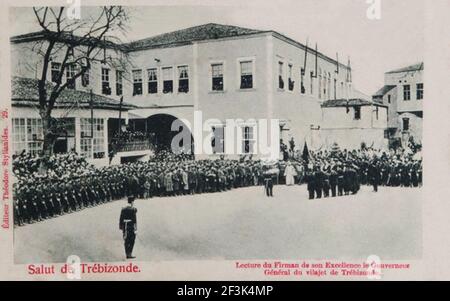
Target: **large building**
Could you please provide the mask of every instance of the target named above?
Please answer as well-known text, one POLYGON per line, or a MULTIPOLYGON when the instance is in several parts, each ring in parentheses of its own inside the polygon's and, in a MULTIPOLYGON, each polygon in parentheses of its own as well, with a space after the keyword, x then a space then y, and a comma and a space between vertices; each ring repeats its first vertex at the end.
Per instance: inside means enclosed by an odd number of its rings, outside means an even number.
POLYGON ((389 114, 388 130, 387 134, 391 141, 398 141, 402 146, 406 147, 411 140, 418 144, 422 143, 423 104, 424 94, 424 82, 423 80, 424 62, 394 70, 385 73, 385 85, 373 95, 373 102, 387 105, 389 114))
MULTIPOLYGON (((293 138, 300 149, 306 141, 311 150, 337 143, 343 148, 358 148, 362 142, 369 146, 385 147, 384 131, 387 127, 387 106, 360 97, 352 87, 351 68, 330 57, 274 31, 265 31, 218 24, 206 24, 160 35, 122 45, 105 44, 105 56, 127 56, 128 66, 113 67, 99 63, 93 64, 88 75, 75 81, 71 100, 79 103, 78 97, 86 97, 92 94, 110 104, 107 108, 99 107, 94 110, 94 120, 100 120, 93 137, 87 133, 83 134, 84 125, 88 122, 89 110, 80 106, 67 113, 63 111, 58 118, 73 118, 75 131, 69 146, 95 161, 100 159, 98 153, 108 153, 108 142, 119 127, 117 119, 121 109, 121 116, 132 129, 152 133, 159 144, 169 144, 175 133, 171 132, 172 122, 177 119, 183 120, 186 126, 193 132, 195 112, 201 112, 203 121, 210 120, 206 125, 201 125, 205 134, 221 138, 205 146, 212 148, 208 151, 218 155, 224 152, 231 141, 225 126, 228 119, 238 120, 236 128, 232 129, 236 154, 258 153, 257 144, 258 135, 256 119, 280 119, 280 136, 285 142, 293 138), (123 105, 118 104, 123 96, 123 105)), ((40 32, 11 38, 13 82, 37 79, 42 57, 33 52, 33 45, 44 38, 40 32)), ((32 138, 25 134, 25 140, 17 136, 36 124, 38 117, 37 111, 30 106, 26 107, 13 99, 14 151, 26 150, 31 151, 32 138)), ((140 149, 131 153, 123 153, 117 158, 141 158, 149 154, 140 149)), ((59 68, 61 59, 56 55, 52 62, 52 68, 59 68)), ((39 149, 39 144, 33 144, 34 150, 39 149)), ((70 78, 70 69, 65 76, 70 78)), ((50 67, 48 78, 52 76, 50 67)), ((13 83, 13 95, 16 87, 13 83)))

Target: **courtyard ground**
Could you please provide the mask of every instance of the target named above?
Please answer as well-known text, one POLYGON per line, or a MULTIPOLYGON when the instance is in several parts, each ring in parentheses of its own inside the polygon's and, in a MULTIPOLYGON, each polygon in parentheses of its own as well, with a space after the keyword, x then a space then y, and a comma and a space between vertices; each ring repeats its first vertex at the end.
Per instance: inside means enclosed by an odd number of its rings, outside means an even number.
MULTIPOLYGON (((422 199, 420 189, 395 188, 381 187, 379 193, 374 193, 370 187, 363 187, 359 195, 308 201, 306 186, 275 186, 275 198, 266 198, 261 187, 252 187, 220 193, 136 200, 135 205, 138 209, 138 233, 134 253, 139 261, 223 259, 345 259, 366 258, 372 254, 384 259, 417 259, 421 257, 422 239, 421 207, 422 199)), ((121 200, 15 229, 14 236, 15 263, 56 262, 65 262, 69 255, 78 255, 83 262, 125 260, 122 237, 118 221, 121 208, 126 205, 126 200, 121 200)))

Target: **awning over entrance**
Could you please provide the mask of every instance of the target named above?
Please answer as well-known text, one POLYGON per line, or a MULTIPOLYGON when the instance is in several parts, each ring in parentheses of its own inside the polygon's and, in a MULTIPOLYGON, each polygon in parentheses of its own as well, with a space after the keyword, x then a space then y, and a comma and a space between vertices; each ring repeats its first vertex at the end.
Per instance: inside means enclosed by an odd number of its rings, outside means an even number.
POLYGON ((157 114, 164 114, 176 116, 178 118, 185 118, 191 121, 193 114, 193 105, 188 105, 166 106, 158 106, 156 105, 152 107, 141 108, 129 110, 129 119, 145 119, 157 114))

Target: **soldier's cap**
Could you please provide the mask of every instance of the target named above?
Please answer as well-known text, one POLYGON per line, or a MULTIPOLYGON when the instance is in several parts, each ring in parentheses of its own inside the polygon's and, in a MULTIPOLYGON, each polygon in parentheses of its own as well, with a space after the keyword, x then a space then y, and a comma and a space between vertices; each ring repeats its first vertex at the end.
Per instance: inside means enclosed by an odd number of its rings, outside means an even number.
POLYGON ((128 199, 128 203, 130 203, 130 204, 134 202, 135 201, 135 197, 133 196, 129 196, 128 199))

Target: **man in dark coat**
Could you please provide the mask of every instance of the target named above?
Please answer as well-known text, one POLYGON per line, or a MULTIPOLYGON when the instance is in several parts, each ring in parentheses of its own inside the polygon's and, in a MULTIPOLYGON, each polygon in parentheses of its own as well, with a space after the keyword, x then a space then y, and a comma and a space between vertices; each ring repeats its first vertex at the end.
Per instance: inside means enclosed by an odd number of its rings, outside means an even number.
POLYGON ((322 191, 323 187, 324 175, 319 166, 317 166, 315 167, 314 178, 316 197, 317 199, 321 199, 322 197, 322 191))
POLYGON ((373 188, 375 192, 378 192, 378 187, 380 180, 381 176, 380 175, 380 170, 377 162, 375 161, 370 164, 369 163, 368 172, 369 183, 372 184, 373 188))
POLYGON ((134 196, 128 196, 128 206, 124 207, 121 212, 119 222, 119 229, 122 231, 123 235, 126 258, 129 259, 136 258, 132 254, 133 249, 137 232, 137 209, 133 206, 134 200, 134 196))
POLYGON ((338 178, 338 174, 334 165, 331 169, 329 177, 330 186, 331 190, 331 193, 332 197, 336 197, 337 193, 338 178))
POLYGON ((342 167, 338 167, 337 170, 337 182, 338 192, 338 196, 343 196, 344 194, 344 188, 345 184, 344 175, 344 171, 342 167))
POLYGON ((315 188, 314 175, 312 171, 308 170, 306 171, 305 180, 307 184, 307 189, 309 193, 309 199, 312 200, 314 199, 315 195, 315 188))

